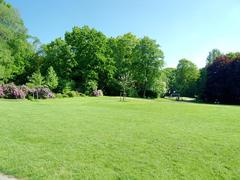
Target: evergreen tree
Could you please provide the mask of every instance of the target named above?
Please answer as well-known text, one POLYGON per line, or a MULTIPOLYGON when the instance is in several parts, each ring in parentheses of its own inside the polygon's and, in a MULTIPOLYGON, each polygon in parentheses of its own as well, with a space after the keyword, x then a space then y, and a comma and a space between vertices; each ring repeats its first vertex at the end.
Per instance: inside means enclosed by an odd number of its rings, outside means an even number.
POLYGON ((58 79, 57 75, 52 66, 51 65, 48 69, 46 79, 46 84, 49 88, 49 89, 53 90, 57 88, 58 84, 58 79))
POLYGON ((33 73, 31 77, 30 78, 30 83, 28 83, 28 86, 36 87, 40 87, 44 85, 45 83, 44 78, 39 70, 37 72, 33 73))

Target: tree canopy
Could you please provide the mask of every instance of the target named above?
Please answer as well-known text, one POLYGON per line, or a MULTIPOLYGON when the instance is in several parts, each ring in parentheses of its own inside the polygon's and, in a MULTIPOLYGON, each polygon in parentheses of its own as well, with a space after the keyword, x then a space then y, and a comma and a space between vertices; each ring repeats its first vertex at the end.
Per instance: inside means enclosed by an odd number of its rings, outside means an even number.
POLYGON ((217 49, 213 49, 210 53, 209 51, 209 54, 207 58, 207 65, 209 65, 213 63, 216 59, 218 57, 222 55, 221 51, 217 49))
POLYGON ((188 96, 192 97, 197 94, 196 93, 197 89, 196 88, 196 83, 199 77, 199 71, 196 65, 194 64, 190 61, 186 59, 181 59, 178 64, 177 66, 176 75, 176 87, 178 92, 183 96, 188 96))
POLYGON ((229 53, 229 54, 218 57, 211 65, 207 67, 207 77, 205 93, 205 97, 207 101, 212 102, 240 104, 240 53, 229 53))
POLYGON ((33 48, 31 44, 27 41, 29 36, 28 37, 27 31, 21 18, 20 17, 18 12, 12 7, 8 4, 1 0, 0 5, 0 81, 5 82, 11 79, 14 79, 15 76, 19 75, 24 72, 25 65, 30 57, 33 55, 33 48))
POLYGON ((65 33, 62 38, 58 38, 47 44, 41 45, 38 39, 29 35, 23 21, 20 16, 17 10, 3 0, 0 0, 0 84, 13 82, 18 85, 29 83, 35 86, 46 86, 58 93, 69 91, 78 91, 90 95, 94 92, 101 90, 108 95, 117 95, 123 93, 129 96, 146 97, 156 97, 173 94, 174 92, 178 92, 183 96, 194 97, 209 102, 213 102, 218 101, 224 103, 240 103, 239 83, 240 75, 239 67, 240 57, 239 53, 233 53, 223 54, 220 50, 216 49, 211 50, 206 59, 206 66, 200 69, 192 62, 185 58, 180 60, 176 68, 164 68, 164 54, 159 44, 148 36, 138 37, 132 33, 128 33, 115 37, 108 37, 103 33, 93 28, 87 26, 79 27, 75 27, 70 31, 65 33))

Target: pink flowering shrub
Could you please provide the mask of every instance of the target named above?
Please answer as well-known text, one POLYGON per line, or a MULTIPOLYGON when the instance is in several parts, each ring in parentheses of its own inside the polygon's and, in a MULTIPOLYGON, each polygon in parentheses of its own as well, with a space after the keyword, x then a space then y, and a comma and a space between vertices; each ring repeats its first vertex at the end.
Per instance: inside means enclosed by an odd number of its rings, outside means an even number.
POLYGON ((103 96, 103 91, 101 90, 94 90, 92 94, 94 96, 98 97, 99 96, 103 96))
POLYGON ((0 98, 4 98, 5 94, 4 95, 4 90, 2 85, 0 85, 0 98))
POLYGON ((27 97, 27 98, 32 97, 32 98, 45 99, 53 98, 55 97, 54 95, 49 88, 46 87, 30 88, 24 85, 20 86, 19 87, 12 83, 10 84, 8 84, 0 85, 0 98, 13 99, 23 99, 27 97))
POLYGON ((26 93, 23 92, 20 88, 15 85, 16 84, 10 83, 12 84, 8 84, 2 85, 3 95, 4 98, 13 99, 24 99, 26 97, 26 93))
POLYGON ((35 98, 38 97, 36 98, 42 99, 46 99, 55 98, 54 94, 53 94, 49 88, 45 87, 38 87, 40 88, 35 88, 30 91, 34 94, 35 98))

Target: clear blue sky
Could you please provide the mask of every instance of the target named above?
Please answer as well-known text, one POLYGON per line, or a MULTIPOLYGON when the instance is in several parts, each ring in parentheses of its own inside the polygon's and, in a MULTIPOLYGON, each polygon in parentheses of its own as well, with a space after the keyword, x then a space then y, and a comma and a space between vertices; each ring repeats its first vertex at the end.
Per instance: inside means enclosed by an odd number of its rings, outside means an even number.
POLYGON ((206 56, 211 49, 217 48, 226 53, 230 51, 240 51, 240 0, 6 0, 20 11, 20 13, 30 34, 38 37, 42 43, 46 43, 58 37, 63 36, 64 33, 71 30, 73 26, 80 26, 87 25, 103 32, 108 36, 115 36, 130 32, 135 34, 140 37, 146 35, 156 40, 161 46, 165 54, 166 66, 176 66, 179 59, 186 58, 190 59, 200 67, 205 65, 206 56))

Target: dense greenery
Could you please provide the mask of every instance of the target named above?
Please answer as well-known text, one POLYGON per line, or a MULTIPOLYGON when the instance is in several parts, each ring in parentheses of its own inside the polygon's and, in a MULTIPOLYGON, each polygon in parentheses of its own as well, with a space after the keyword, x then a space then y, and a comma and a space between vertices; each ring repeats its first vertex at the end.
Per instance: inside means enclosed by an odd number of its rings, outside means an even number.
POLYGON ((185 59, 181 59, 183 60, 180 60, 176 70, 176 87, 177 91, 181 92, 181 95, 185 96, 189 96, 192 97, 197 94, 197 88, 196 90, 197 85, 198 84, 196 84, 199 77, 199 71, 197 68, 197 66, 190 61, 185 59))
MULTIPOLYGON (((156 97, 161 95, 163 90, 159 88, 161 72, 160 71, 163 66, 163 54, 157 42, 147 37, 141 39, 130 33, 114 38, 108 38, 103 33, 91 28, 87 26, 81 27, 74 27, 72 31, 65 33, 64 39, 58 38, 50 43, 42 46, 38 51, 34 51, 34 46, 29 43, 27 32, 23 24, 16 11, 11 7, 2 2, 1 8, 6 9, 6 13, 10 17, 9 21, 14 25, 7 24, 8 32, 13 34, 12 39, 17 40, 23 44, 11 44, 12 40, 4 39, 5 36, 1 36, 4 41, 1 45, 7 44, 6 49, 2 49, 1 58, 2 65, 0 69, 2 82, 10 82, 14 81, 17 84, 27 84, 33 86, 39 86, 46 85, 51 89, 57 92, 62 92, 67 88, 80 91, 90 95, 94 91, 101 89, 108 95, 118 95, 122 90, 130 96, 148 96, 150 91, 156 97), (18 34, 14 34, 16 29, 15 24, 20 26, 18 34), (17 56, 11 56, 15 54, 10 51, 16 52, 17 56), (18 37, 19 33, 22 36, 18 37), (24 48, 28 48, 26 51, 24 48)), ((4 26, 5 21, 8 21, 8 16, 7 17, 1 16, 3 20, 1 24, 4 26)), ((1 32, 6 32, 1 27, 1 32)), ((6 37, 12 37, 7 34, 6 37)))
POLYGON ((135 97, 153 98, 160 97, 167 95, 178 94, 182 96, 194 97, 209 102, 232 103, 239 103, 240 96, 237 82, 239 77, 238 68, 238 55, 232 53, 225 55, 216 48, 211 51, 206 59, 206 66, 200 69, 188 59, 180 59, 176 68, 164 68, 164 54, 157 42, 147 36, 140 38, 131 33, 129 33, 116 37, 108 37, 101 32, 87 26, 79 27, 74 27, 71 32, 66 32, 63 38, 58 38, 47 44, 39 46, 39 41, 28 34, 23 22, 18 13, 13 7, 2 0, 0 3, 0 83, 9 83, 13 82, 18 85, 26 84, 30 87, 41 87, 45 86, 57 93, 62 93, 66 94, 70 92, 76 91, 91 95, 95 94, 100 91, 107 95, 118 95, 120 94, 135 97))
POLYGON ((161 73, 160 71, 163 65, 163 53, 160 49, 158 44, 153 40, 147 37, 140 39, 130 33, 114 38, 108 38, 102 33, 86 26, 80 28, 75 26, 71 32, 66 32, 64 40, 58 39, 43 47, 44 51, 42 69, 46 69, 46 67, 52 66, 59 78, 59 91, 65 88, 65 84, 71 81, 73 85, 72 88, 89 94, 97 89, 102 89, 106 94, 113 95, 119 95, 120 91, 124 91, 133 96, 146 96, 146 91, 153 91, 158 94, 162 93, 158 89, 157 84, 161 73))
POLYGON ((24 73, 26 65, 29 63, 29 59, 33 56, 33 47, 28 41, 29 37, 26 29, 21 18, 19 16, 18 12, 8 4, 1 0, 0 5, 0 82, 7 82, 11 80, 16 80, 18 75, 24 73))

